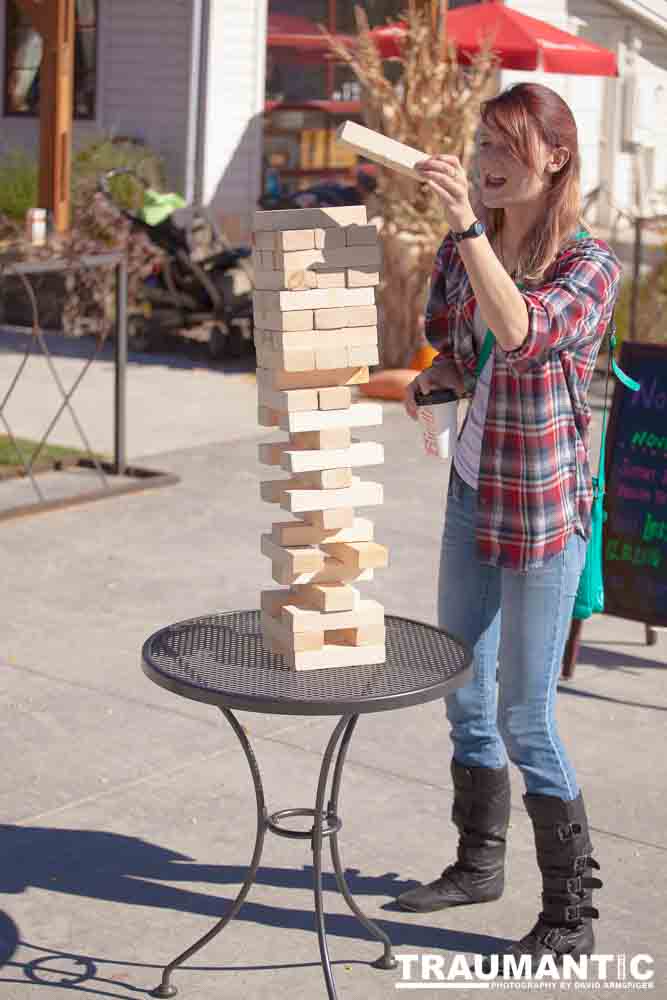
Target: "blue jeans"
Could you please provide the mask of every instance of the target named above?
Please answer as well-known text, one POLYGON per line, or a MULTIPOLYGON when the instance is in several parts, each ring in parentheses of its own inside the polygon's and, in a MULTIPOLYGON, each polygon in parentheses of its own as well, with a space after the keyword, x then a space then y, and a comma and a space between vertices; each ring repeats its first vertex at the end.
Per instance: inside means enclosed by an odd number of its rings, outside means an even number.
POLYGON ((536 569, 523 572, 481 564, 476 555, 475 526, 477 495, 457 474, 452 464, 440 567, 438 604, 440 625, 468 643, 474 650, 473 679, 445 698, 447 717, 450 723, 455 759, 464 766, 503 767, 509 759, 521 769, 527 792, 573 800, 579 793, 576 777, 559 736, 555 718, 555 701, 560 668, 580 575, 585 561, 586 541, 573 533, 563 551, 536 569))

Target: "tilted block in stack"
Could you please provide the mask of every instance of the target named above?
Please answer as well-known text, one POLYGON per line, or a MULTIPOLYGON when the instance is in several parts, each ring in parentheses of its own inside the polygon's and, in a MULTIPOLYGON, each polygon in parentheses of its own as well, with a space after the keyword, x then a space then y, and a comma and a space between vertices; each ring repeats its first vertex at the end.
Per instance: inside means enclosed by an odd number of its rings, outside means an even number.
POLYGON ((273 579, 283 588, 261 593, 263 642, 293 670, 382 663, 385 659, 384 608, 376 601, 362 599, 356 584, 373 578, 374 569, 387 566, 387 549, 374 541, 374 523, 356 515, 355 509, 383 502, 382 485, 357 476, 358 467, 383 463, 382 445, 353 439, 352 429, 381 424, 383 411, 378 403, 353 401, 353 387, 369 380, 369 366, 378 363, 377 316, 374 287, 379 283, 380 251, 375 226, 368 225, 364 206, 263 212, 255 213, 254 251, 255 289, 253 300, 260 425, 285 430, 288 439, 259 445, 260 461, 288 472, 290 477, 261 483, 261 497, 294 515, 294 519, 277 523, 262 537, 261 550, 272 562, 273 579))

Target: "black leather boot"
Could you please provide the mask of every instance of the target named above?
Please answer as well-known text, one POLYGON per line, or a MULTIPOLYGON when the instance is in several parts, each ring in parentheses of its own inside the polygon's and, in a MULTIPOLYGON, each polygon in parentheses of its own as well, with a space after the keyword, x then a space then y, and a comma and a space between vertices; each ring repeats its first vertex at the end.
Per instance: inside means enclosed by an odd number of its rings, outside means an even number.
POLYGON ((438 879, 401 894, 397 899, 400 908, 414 912, 430 912, 453 906, 495 900, 501 896, 504 888, 504 865, 510 809, 510 785, 508 768, 465 767, 452 759, 451 772, 454 784, 454 798, 451 817, 459 831, 457 861, 446 868, 438 879))
MULTIPOLYGON (((531 956, 533 972, 544 955, 551 955, 558 966, 566 953, 576 957, 593 953, 595 942, 591 920, 599 916, 598 910, 592 906, 592 889, 601 887, 603 883, 591 874, 601 866, 589 855, 592 850, 582 793, 574 800, 568 801, 552 796, 524 795, 524 802, 533 824, 538 864, 542 877, 542 910, 534 927, 527 935, 508 950, 517 958, 526 954, 531 956)), ((492 968, 488 957, 483 966, 487 972, 492 968)), ((502 975, 502 954, 499 968, 502 975)))

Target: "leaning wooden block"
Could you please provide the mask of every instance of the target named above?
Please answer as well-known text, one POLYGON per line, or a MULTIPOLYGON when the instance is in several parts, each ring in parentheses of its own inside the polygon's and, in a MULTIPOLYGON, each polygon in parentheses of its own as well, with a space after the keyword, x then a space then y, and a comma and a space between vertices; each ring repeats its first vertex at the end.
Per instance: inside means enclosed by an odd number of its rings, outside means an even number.
POLYGON ((340 227, 345 227, 349 225, 364 225, 368 222, 365 205, 354 206, 331 207, 262 211, 255 211, 253 228, 255 232, 300 229, 324 229, 340 227))
POLYGON ((313 572, 323 568, 326 561, 325 553, 316 546, 288 547, 276 544, 271 535, 265 534, 261 536, 261 553, 271 559, 275 566, 285 567, 290 573, 296 575, 306 572, 313 572))
POLYGON ((324 632, 327 644, 353 646, 357 647, 366 646, 375 646, 385 643, 386 635, 384 624, 373 624, 357 627, 351 627, 324 632))
POLYGON ((387 567, 388 563, 388 551, 386 547, 371 541, 364 541, 360 542, 347 542, 327 544, 323 547, 327 553, 354 569, 375 568, 387 567))
POLYGON ((351 486, 353 480, 351 468, 343 468, 316 470, 302 473, 300 476, 307 488, 322 489, 326 490, 344 488, 351 486))
POLYGON ((253 296, 253 303, 261 315, 270 314, 277 311, 281 312, 330 309, 338 307, 360 307, 374 305, 374 292, 372 288, 364 288, 352 289, 342 289, 317 289, 305 291, 254 291, 253 296))
POLYGON ((318 399, 318 406, 320 410, 335 410, 350 409, 352 402, 351 388, 344 386, 339 387, 330 387, 319 389, 317 393, 318 399))
MULTIPOLYGON (((294 633, 326 631, 341 629, 358 629, 370 626, 379 626, 384 627, 384 608, 379 602, 372 600, 360 600, 354 609, 327 613, 310 610, 291 604, 286 604, 281 607, 279 614, 282 624, 294 633)), ((377 641, 384 641, 384 636, 377 641)))
POLYGON ((299 517, 303 518, 309 525, 322 530, 334 530, 338 529, 349 528, 353 526, 355 519, 354 508, 345 508, 307 511, 299 513, 299 517))
POLYGON ((284 654, 283 661, 286 668, 294 670, 308 670, 370 665, 382 665, 386 660, 386 650, 384 645, 372 646, 357 646, 329 645, 325 643, 322 649, 284 654))
POLYGON ((347 246, 372 245, 378 244, 379 236, 377 227, 373 224, 363 225, 353 225, 346 226, 344 232, 347 246))
MULTIPOLYGON (((318 450, 292 450, 290 444, 280 446, 280 456, 279 463, 285 471, 292 473, 299 473, 312 471, 319 469, 332 469, 380 464, 384 461, 384 449, 381 444, 374 442, 366 442, 354 441, 349 448, 318 450)), ((265 464, 278 464, 273 461, 265 464)), ((274 457, 276 453, 272 452, 270 457, 274 457)))
POLYGON ((308 450, 350 448, 351 442, 351 433, 350 426, 325 428, 321 430, 301 432, 294 432, 290 434, 290 447, 296 450, 308 450))
POLYGON ((260 404, 280 413, 311 411, 318 405, 319 391, 315 389, 273 390, 269 389, 263 385, 258 384, 258 399, 260 404))
POLYGON ((355 517, 350 527, 331 529, 321 529, 305 523, 294 521, 273 524, 271 537, 277 544, 285 546, 316 545, 346 541, 372 541, 374 536, 374 524, 368 519, 355 517))
POLYGON ((323 430, 329 428, 374 426, 382 423, 382 405, 375 403, 360 402, 354 404, 347 409, 326 411, 319 410, 300 413, 281 413, 281 428, 292 433, 297 432, 323 430))
POLYGON ((368 268, 346 269, 346 284, 348 288, 366 287, 377 286, 380 282, 380 277, 379 272, 371 267, 368 268))
POLYGON ((367 366, 356 366, 358 367, 321 370, 315 370, 308 372, 283 372, 279 370, 258 368, 256 372, 258 382, 264 384, 273 389, 292 389, 306 387, 323 387, 341 385, 355 385, 367 383, 369 379, 369 371, 367 366))
POLYGON ((317 511, 364 506, 377 505, 383 503, 383 490, 381 484, 373 482, 355 482, 351 487, 337 490, 312 490, 297 488, 288 488, 280 491, 280 503, 282 508, 291 512, 303 512, 317 511))
POLYGON ((415 170, 415 164, 428 158, 428 154, 392 139, 349 120, 343 123, 337 131, 336 138, 366 158, 412 178, 422 183, 426 182, 424 177, 415 170))

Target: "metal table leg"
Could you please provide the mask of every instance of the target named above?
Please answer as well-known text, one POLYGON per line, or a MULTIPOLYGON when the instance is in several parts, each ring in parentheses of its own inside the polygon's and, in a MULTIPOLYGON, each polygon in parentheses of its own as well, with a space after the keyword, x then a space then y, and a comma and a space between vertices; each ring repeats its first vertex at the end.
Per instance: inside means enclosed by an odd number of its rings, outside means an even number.
POLYGON ((393 968, 397 964, 392 952, 391 942, 385 933, 366 917, 354 901, 346 882, 341 866, 337 842, 337 834, 341 824, 336 814, 336 809, 344 761, 350 738, 358 720, 358 716, 344 716, 339 720, 325 750, 317 788, 315 811, 315 821, 312 832, 312 845, 314 860, 314 887, 318 940, 329 1000, 338 1000, 328 950, 324 917, 322 883, 322 844, 325 836, 330 836, 333 863, 338 886, 353 913, 374 937, 385 944, 385 953, 374 965, 379 968, 393 968), (332 793, 325 813, 324 804, 332 758, 342 737, 334 770, 332 793), (317 817, 321 817, 321 821, 317 823, 317 817))
POLYGON ((226 915, 207 933, 165 967, 160 985, 152 992, 152 996, 162 998, 174 997, 178 991, 170 982, 172 972, 214 938, 238 913, 255 879, 259 865, 267 826, 267 818, 264 795, 258 764, 251 746, 241 725, 231 711, 225 708, 220 708, 223 714, 234 730, 244 751, 250 768, 255 790, 257 810, 257 829, 254 850, 248 873, 242 887, 226 915))
MULTIPOLYGON (((338 840, 338 831, 334 830, 330 839, 330 845, 333 865, 339 889, 353 913, 372 935, 384 945, 384 953, 373 964, 376 968, 386 970, 396 968, 397 961, 393 953, 391 942, 387 934, 365 915, 357 904, 352 895, 346 880, 341 862, 338 840)), ((354 715, 348 722, 338 754, 335 766, 331 795, 328 806, 328 811, 333 815, 337 815, 338 802, 343 769, 349 743, 359 717, 354 715)))

